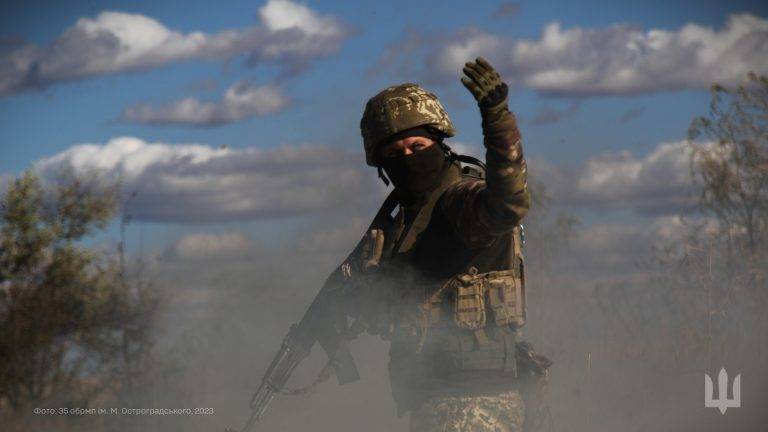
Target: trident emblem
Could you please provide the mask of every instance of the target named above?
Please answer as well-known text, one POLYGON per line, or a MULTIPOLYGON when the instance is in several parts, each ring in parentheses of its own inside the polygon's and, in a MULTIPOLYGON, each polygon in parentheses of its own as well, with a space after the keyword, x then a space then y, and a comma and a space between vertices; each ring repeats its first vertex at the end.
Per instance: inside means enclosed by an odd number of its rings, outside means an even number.
POLYGON ((728 399, 727 395, 728 391, 728 376, 725 369, 721 368, 718 377, 718 398, 714 400, 714 394, 713 383, 711 377, 705 373, 705 407, 718 408, 723 416, 728 408, 733 408, 740 407, 740 373, 733 379, 733 387, 732 391, 733 395, 733 399, 728 399))

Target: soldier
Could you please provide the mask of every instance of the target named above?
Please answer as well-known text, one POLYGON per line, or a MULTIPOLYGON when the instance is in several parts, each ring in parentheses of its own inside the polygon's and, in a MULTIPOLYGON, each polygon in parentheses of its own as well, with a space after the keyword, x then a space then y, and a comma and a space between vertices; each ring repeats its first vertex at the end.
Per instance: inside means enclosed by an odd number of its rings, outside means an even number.
POLYGON ((411 432, 512 432, 541 430, 547 412, 543 399, 550 360, 533 352, 530 344, 518 340, 525 318, 525 299, 522 227, 520 223, 531 205, 517 121, 507 108, 508 87, 486 60, 479 58, 466 64, 462 82, 477 100, 482 118, 486 162, 453 153, 443 140, 455 134, 451 121, 435 95, 412 83, 389 87, 368 101, 360 124, 368 166, 376 167, 382 180, 395 185, 360 242, 341 265, 332 272, 299 323, 291 326, 251 401, 251 416, 242 431, 247 431, 261 418, 277 393, 301 394, 308 392, 335 373, 341 385, 360 378, 347 343, 364 330, 390 341, 390 383, 399 414, 411 412, 411 432), (330 359, 313 384, 303 389, 288 390, 284 387, 294 370, 309 354, 316 342, 320 344, 330 359))
MULTIPOLYGON (((408 83, 387 88, 369 100, 360 123, 367 164, 377 168, 381 179, 395 186, 360 243, 327 282, 341 284, 348 295, 347 313, 357 319, 357 326, 390 341, 390 380, 399 415, 411 411, 411 432, 452 431, 522 431, 527 406, 522 395, 530 382, 542 383, 550 361, 533 353, 528 344, 517 340, 525 318, 525 300, 521 221, 531 206, 519 130, 507 103, 508 87, 489 63, 480 58, 466 64, 461 81, 477 100, 482 120, 487 167, 476 159, 454 154, 443 140, 456 134, 453 125, 436 96, 415 84, 408 83), (460 162, 477 164, 479 169, 460 162)), ((529 397, 529 416, 535 406, 529 397)))

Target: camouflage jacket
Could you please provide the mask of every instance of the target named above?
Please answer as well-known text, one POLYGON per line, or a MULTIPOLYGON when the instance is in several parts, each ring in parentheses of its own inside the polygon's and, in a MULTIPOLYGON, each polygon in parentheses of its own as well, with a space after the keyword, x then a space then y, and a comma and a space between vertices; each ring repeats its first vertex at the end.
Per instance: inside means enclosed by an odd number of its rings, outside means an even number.
POLYGON ((530 207, 530 198, 527 186, 526 164, 523 157, 520 136, 514 116, 505 110, 493 120, 483 119, 484 144, 486 148, 486 179, 469 178, 459 182, 445 191, 439 201, 437 207, 451 223, 455 231, 468 247, 472 249, 486 247, 502 234, 509 233, 522 219, 530 207))

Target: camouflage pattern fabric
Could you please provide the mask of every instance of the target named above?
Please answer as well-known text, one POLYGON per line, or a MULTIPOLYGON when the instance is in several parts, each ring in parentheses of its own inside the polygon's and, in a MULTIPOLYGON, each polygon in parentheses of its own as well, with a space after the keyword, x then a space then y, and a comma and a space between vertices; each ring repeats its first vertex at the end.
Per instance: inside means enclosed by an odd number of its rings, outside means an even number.
POLYGON ((487 165, 486 179, 466 179, 450 188, 444 193, 440 202, 440 210, 444 212, 466 244, 474 248, 486 247, 500 236, 510 232, 526 214, 531 204, 527 183, 527 167, 522 152, 519 133, 515 117, 510 112, 505 112, 492 124, 484 127, 487 165))
POLYGON ((441 132, 448 137, 455 135, 455 129, 448 115, 436 95, 425 90, 417 84, 407 83, 386 88, 368 101, 360 124, 367 164, 371 166, 377 166, 374 156, 376 147, 384 142, 388 136, 416 127, 428 125, 441 132))
POLYGON ((411 414, 410 432, 522 432, 525 414, 524 402, 518 392, 507 392, 498 395, 490 396, 440 396, 429 399, 411 414))

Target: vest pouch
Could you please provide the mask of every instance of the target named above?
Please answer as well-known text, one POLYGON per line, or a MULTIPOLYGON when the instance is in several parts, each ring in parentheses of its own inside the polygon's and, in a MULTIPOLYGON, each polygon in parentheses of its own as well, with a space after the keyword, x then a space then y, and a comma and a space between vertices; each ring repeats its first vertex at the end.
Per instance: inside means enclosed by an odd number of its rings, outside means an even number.
POLYGON ((525 303, 523 283, 522 279, 516 275, 514 270, 487 272, 483 275, 487 286, 489 306, 493 313, 494 321, 497 326, 501 326, 514 325, 521 328, 525 322, 525 303))
POLYGON ((483 328, 486 323, 485 301, 484 296, 485 292, 483 279, 477 275, 477 270, 473 266, 468 273, 458 276, 454 282, 456 287, 455 296, 455 307, 454 320, 456 325, 461 329, 476 330, 483 328))
POLYGON ((475 338, 468 335, 457 336, 459 348, 457 356, 458 369, 464 372, 493 370, 494 371, 516 374, 516 364, 514 354, 514 336, 511 332, 507 332, 492 340, 485 344, 477 344, 475 338))

